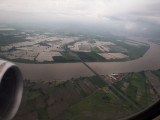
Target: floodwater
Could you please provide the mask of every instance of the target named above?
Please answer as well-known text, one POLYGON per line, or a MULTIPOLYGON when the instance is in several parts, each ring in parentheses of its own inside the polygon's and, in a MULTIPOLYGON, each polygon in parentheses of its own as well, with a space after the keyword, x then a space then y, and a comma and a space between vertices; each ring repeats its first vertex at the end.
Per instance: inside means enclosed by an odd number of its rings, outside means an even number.
MULTIPOLYGON (((20 68, 23 74, 25 80, 26 79, 27 79, 35 81, 44 81, 63 80, 67 80, 73 78, 88 76, 90 76, 94 75, 90 70, 81 63, 70 63, 50 64, 30 64, 16 63, 20 68)), ((145 39, 139 38, 133 38, 139 41, 147 42, 149 44, 150 44, 150 48, 143 57, 140 58, 135 60, 124 62, 88 62, 87 64, 98 73, 102 75, 105 75, 113 73, 117 73, 136 72, 148 70, 155 70, 160 68, 160 45, 157 45, 153 43, 148 42, 145 39)))

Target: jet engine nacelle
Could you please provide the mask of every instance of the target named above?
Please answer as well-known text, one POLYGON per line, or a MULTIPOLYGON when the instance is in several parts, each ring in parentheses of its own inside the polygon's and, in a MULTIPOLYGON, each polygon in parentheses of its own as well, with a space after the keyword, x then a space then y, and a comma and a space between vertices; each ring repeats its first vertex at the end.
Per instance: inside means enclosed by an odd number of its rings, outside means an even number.
POLYGON ((18 67, 14 64, 7 61, 1 60, 0 61, 0 120, 11 120, 13 118, 17 111, 19 107, 21 101, 23 90, 23 82, 22 75, 18 67))

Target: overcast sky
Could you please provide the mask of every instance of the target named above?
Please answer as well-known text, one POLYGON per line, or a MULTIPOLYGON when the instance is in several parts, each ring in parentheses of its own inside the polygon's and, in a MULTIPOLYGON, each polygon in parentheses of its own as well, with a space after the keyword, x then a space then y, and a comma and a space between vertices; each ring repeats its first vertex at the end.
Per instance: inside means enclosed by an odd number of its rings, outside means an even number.
POLYGON ((114 27, 120 27, 124 29, 129 31, 133 30, 137 30, 145 31, 149 29, 153 29, 156 28, 157 30, 160 25, 160 0, 0 0, 0 21, 38 21, 45 22, 58 21, 77 22, 94 24, 98 24, 111 25, 114 27))

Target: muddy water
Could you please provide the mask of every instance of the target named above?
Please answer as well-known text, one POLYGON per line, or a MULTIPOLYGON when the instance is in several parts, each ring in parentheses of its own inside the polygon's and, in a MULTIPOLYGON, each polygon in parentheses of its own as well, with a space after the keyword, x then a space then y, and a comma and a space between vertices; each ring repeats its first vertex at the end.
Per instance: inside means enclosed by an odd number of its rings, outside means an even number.
MULTIPOLYGON (((36 80, 42 81, 58 80, 65 80, 82 76, 91 76, 94 74, 86 68, 82 63, 70 63, 50 64, 23 64, 17 63, 17 64, 20 68, 22 71, 23 75, 25 79, 36 80)), ((145 70, 152 70, 159 69, 160 67, 160 45, 153 44, 153 43, 148 42, 146 43, 150 44, 150 48, 144 56, 138 59, 132 61, 122 62, 94 62, 86 63, 97 72, 100 74, 104 74, 119 73, 133 72, 137 72, 145 70)), ((136 39, 138 41, 142 41, 146 42, 146 40, 141 38, 133 38, 136 39)))
POLYGON ((94 74, 86 68, 82 63, 73 63, 57 64, 19 64, 19 63, 17 64, 21 70, 24 77, 26 79, 37 81, 45 81, 62 80, 67 80, 73 78, 75 78, 83 76, 91 76, 94 74))

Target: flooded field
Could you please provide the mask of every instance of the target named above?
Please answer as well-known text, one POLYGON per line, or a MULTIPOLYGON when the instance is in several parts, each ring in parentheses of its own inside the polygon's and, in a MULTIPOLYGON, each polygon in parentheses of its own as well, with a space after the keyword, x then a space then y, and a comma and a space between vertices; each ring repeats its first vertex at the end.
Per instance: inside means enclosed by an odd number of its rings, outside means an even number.
POLYGON ((40 62, 47 61, 53 61, 53 58, 51 57, 56 56, 62 56, 61 53, 57 52, 43 52, 39 53, 39 54, 36 59, 36 60, 40 62))
POLYGON ((53 61, 53 57, 56 56, 62 56, 60 52, 63 51, 64 51, 63 46, 64 45, 68 43, 72 42, 78 39, 77 37, 73 37, 63 36, 57 35, 53 37, 50 37, 46 35, 40 35, 38 34, 34 35, 26 34, 26 40, 25 42, 21 42, 10 44, 6 46, 2 46, 1 49, 2 52, 1 53, 0 52, 1 56, 5 56, 7 58, 12 59, 10 60, 17 59, 35 60, 39 61, 37 62, 49 61, 53 61))
POLYGON ((77 42, 74 44, 69 46, 70 50, 74 51, 83 52, 90 52, 94 49, 96 48, 103 52, 107 52, 110 51, 109 47, 107 46, 112 45, 116 45, 114 43, 110 42, 99 41, 95 40, 90 40, 92 41, 88 40, 86 41, 77 42))
POLYGON ((50 33, 50 34, 41 33, 37 33, 32 31, 31 33, 23 32, 16 33, 0 34, 1 39, 7 39, 3 41, 0 42, 4 44, 5 45, 0 46, 0 58, 8 59, 8 60, 16 62, 25 63, 45 64, 48 63, 69 63, 77 62, 81 61, 74 56, 77 56, 82 60, 85 62, 108 62, 131 60, 136 59, 144 55, 145 53, 149 48, 149 46, 140 42, 134 41, 136 40, 131 40, 124 38, 120 38, 121 40, 120 39, 119 41, 119 37, 114 37, 115 40, 109 39, 104 37, 98 38, 100 37, 91 36, 89 37, 85 35, 84 36, 80 36, 79 34, 73 36, 65 34, 50 33), (10 39, 11 42, 8 43, 6 42, 10 39))
POLYGON ((106 59, 114 59, 127 58, 128 56, 121 53, 100 53, 98 54, 102 56, 106 59))
MULTIPOLYGON (((119 73, 133 72, 137 72, 147 70, 152 70, 159 69, 160 67, 160 57, 159 55, 160 51, 160 47, 159 45, 147 42, 149 44, 150 44, 150 48, 143 57, 140 58, 135 60, 124 62, 114 62, 110 63, 108 62, 102 63, 104 62, 88 63, 88 65, 89 65, 97 72, 100 74, 104 74, 119 73)), ((141 38, 140 39, 136 39, 138 42, 138 40, 141 41, 146 42, 146 41, 141 38)))
MULTIPOLYGON (((17 64, 21 69, 25 79, 36 80, 52 80, 65 80, 82 76, 91 76, 94 74, 89 70, 81 63, 70 63, 50 64, 23 64, 17 63, 17 64)), ((150 44, 150 48, 144 56, 138 59, 130 61, 124 62, 91 62, 87 63, 88 65, 98 73, 102 75, 105 75, 115 73, 122 73, 133 72, 137 72, 145 70, 152 70, 159 69, 160 67, 160 55, 159 57, 160 50, 160 46, 152 43, 147 43, 150 44)), ((138 40, 140 39, 135 39, 138 40)))

